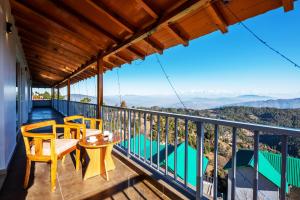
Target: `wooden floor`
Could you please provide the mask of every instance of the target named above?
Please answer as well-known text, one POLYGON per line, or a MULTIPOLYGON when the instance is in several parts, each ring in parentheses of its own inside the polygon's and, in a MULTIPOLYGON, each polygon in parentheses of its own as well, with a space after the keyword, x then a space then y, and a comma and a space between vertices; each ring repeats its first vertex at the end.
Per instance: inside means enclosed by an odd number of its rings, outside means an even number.
MULTIPOLYGON (((113 171, 109 172, 110 180, 106 181, 104 177, 99 176, 83 181, 82 176, 82 170, 76 173, 73 156, 68 156, 65 163, 63 165, 60 160, 58 164, 57 183, 57 187, 56 191, 52 193, 50 190, 50 164, 38 163, 32 166, 31 175, 28 191, 22 188, 22 184, 25 171, 25 152, 23 143, 21 141, 17 147, 16 151, 9 169, 8 174, 0 194, 0 199, 3 200, 9 199, 13 200, 24 199, 40 199, 44 200, 49 199, 60 199, 64 200, 87 199, 156 199, 168 199, 164 194, 159 191, 146 180, 143 176, 139 175, 126 165, 113 156, 117 168, 113 171)), ((50 109, 44 108, 42 109, 35 109, 31 115, 30 122, 40 121, 46 119, 56 119, 57 121, 61 121, 61 115, 50 109)))

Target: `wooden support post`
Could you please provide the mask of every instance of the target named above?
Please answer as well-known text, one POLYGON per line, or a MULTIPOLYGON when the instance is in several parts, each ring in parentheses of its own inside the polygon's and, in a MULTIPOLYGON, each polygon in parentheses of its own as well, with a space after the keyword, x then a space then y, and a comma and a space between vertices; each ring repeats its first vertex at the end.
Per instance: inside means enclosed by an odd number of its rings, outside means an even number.
POLYGON ((70 79, 68 79, 67 86, 67 99, 68 103, 67 110, 67 114, 69 117, 70 113, 70 79))
POLYGON ((104 64, 103 59, 102 57, 97 59, 97 91, 97 117, 98 119, 102 118, 102 113, 101 111, 103 103, 103 82, 104 64))
POLYGON ((51 104, 53 108, 54 106, 54 88, 52 86, 51 91, 51 104))
POLYGON ((57 110, 59 110, 59 106, 60 98, 59 100, 60 94, 60 90, 58 86, 57 89, 57 110))

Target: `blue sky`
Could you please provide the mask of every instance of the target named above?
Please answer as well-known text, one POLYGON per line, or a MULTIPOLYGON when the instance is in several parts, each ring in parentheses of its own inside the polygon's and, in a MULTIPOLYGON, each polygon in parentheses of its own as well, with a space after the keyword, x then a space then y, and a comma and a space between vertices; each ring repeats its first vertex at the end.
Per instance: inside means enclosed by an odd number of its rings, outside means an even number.
MULTIPOLYGON (((181 95, 194 94, 198 96, 232 96, 244 94, 252 94, 267 95, 284 98, 300 97, 300 70, 271 51, 261 44, 240 25, 229 26, 229 33, 223 34, 219 31, 191 41, 188 47, 184 47, 180 45, 164 51, 164 55, 158 55, 159 58, 175 87, 181 95)), ((144 61, 138 60, 130 65, 126 64, 119 68, 105 73, 104 78, 104 95, 119 95, 117 76, 117 70, 119 71, 121 95, 173 95, 173 91, 168 83, 159 66, 154 55, 147 57, 144 61)), ((295 3, 295 9, 289 13, 284 13, 282 8, 275 10, 245 21, 243 22, 263 39, 277 49, 299 64, 300 62, 300 5, 299 1, 295 3)), ((73 86, 73 93, 81 93, 89 95, 95 95, 95 79, 84 81, 77 86, 73 86)))

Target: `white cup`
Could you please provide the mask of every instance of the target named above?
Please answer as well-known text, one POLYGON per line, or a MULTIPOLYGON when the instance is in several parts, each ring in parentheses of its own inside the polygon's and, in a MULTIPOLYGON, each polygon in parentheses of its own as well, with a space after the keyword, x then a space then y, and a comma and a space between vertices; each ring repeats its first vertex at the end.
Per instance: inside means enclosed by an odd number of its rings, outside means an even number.
POLYGON ((104 136, 108 136, 110 134, 109 131, 105 130, 103 134, 104 136))

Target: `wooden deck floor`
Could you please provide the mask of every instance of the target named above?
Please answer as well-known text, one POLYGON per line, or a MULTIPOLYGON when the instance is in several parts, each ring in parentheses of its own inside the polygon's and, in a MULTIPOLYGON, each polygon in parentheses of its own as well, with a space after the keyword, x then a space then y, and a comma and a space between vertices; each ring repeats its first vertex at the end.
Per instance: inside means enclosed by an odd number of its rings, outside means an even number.
MULTIPOLYGON (((23 180, 25 169, 25 153, 24 146, 21 141, 17 147, 16 151, 9 169, 8 174, 0 194, 0 199, 5 200, 9 199, 13 200, 24 199, 40 199, 44 200, 49 199, 76 200, 74 199, 158 199, 168 199, 165 195, 158 190, 152 185, 142 176, 138 174, 115 157, 113 157, 117 168, 113 171, 109 172, 110 180, 106 181, 103 177, 99 176, 83 181, 82 176, 82 171, 76 172, 72 157, 68 155, 66 161, 63 165, 60 160, 58 163, 57 184, 57 190, 52 193, 50 190, 50 165, 43 163, 37 163, 32 166, 29 188, 25 191, 22 187, 23 180)), ((55 119, 60 122, 61 116, 53 110, 44 108, 45 109, 37 109, 33 111, 30 121, 33 122, 48 119, 55 119)))

